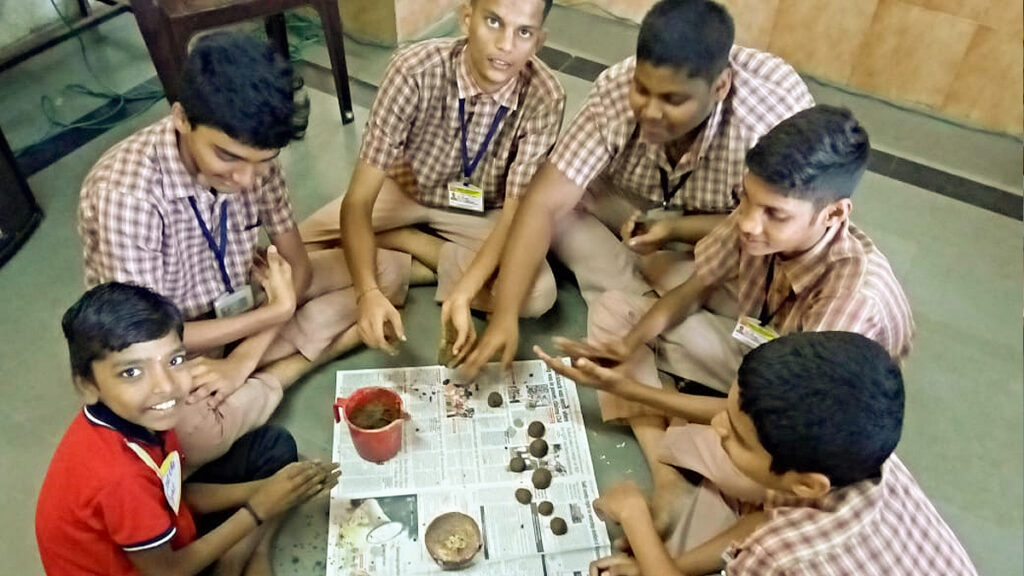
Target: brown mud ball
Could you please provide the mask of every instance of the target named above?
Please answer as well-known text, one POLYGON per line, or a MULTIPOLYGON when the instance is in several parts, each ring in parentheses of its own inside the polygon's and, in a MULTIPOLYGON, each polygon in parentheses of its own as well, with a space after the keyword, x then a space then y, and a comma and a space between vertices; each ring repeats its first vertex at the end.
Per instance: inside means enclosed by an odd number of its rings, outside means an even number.
POLYGON ((544 424, 538 421, 533 421, 528 427, 528 435, 533 438, 540 438, 544 436, 545 432, 545 428, 544 424))
POLYGON ((563 518, 559 517, 556 517, 551 520, 550 526, 552 531, 555 535, 563 535, 567 533, 567 524, 563 518))
POLYGON ((495 408, 499 407, 503 405, 503 399, 500 393, 495 391, 496 392, 492 392, 488 395, 487 402, 490 407, 495 408))
POLYGON ((533 484, 539 491, 547 488, 551 485, 552 475, 548 469, 544 468, 538 468, 533 472, 531 480, 533 484))
POLYGON ((513 472, 523 472, 526 468, 526 463, 524 459, 518 456, 514 456, 510 461, 509 465, 509 469, 513 472))
POLYGON ((529 504, 532 499, 532 494, 528 489, 520 488, 515 491, 515 496, 516 500, 523 504, 529 504))
POLYGON ((532 442, 529 446, 529 453, 536 458, 542 458, 546 456, 548 452, 548 445, 546 441, 542 439, 538 438, 532 442))
POLYGON ((539 513, 544 516, 550 516, 553 512, 553 504, 549 501, 543 501, 539 503, 537 508, 539 513))

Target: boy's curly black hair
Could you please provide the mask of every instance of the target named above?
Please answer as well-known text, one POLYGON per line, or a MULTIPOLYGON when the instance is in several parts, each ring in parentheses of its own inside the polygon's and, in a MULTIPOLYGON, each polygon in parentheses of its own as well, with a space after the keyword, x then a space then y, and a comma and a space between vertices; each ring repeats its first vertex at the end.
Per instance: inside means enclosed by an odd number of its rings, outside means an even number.
POLYGON ((277 150, 304 136, 309 117, 309 101, 302 89, 303 83, 290 64, 268 44, 251 36, 233 32, 215 32, 199 38, 190 52, 180 83, 179 100, 190 123, 194 125, 204 125, 222 131, 230 137, 246 145, 265 150, 277 150))

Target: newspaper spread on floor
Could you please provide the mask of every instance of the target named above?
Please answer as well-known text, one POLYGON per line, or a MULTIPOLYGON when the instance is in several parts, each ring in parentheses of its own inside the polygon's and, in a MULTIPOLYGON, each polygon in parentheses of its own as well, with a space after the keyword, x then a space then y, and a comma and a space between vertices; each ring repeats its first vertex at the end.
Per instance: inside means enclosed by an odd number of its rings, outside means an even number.
POLYGON ((411 419, 404 423, 403 447, 396 457, 381 465, 362 460, 355 451, 345 422, 335 425, 333 459, 342 463, 343 476, 331 495, 327 561, 327 576, 382 576, 441 573, 423 546, 424 533, 431 520, 446 512, 457 511, 473 517, 480 527, 485 545, 465 574, 573 576, 587 573, 589 562, 609 553, 607 527, 594 514, 591 503, 598 493, 575 383, 560 377, 539 360, 514 363, 512 375, 503 375, 493 366, 473 386, 460 386, 454 371, 439 366, 337 372, 337 396, 346 397, 360 387, 383 386, 399 392, 411 419), (527 428, 534 420, 545 424, 549 452, 542 460, 529 455, 527 428), (537 491, 531 483, 531 472, 541 465, 553 472, 551 487, 537 491), (568 533, 557 537, 550 528, 551 518, 562 517, 568 525, 568 533), (528 488, 534 494, 531 505, 519 504, 514 495, 517 488, 528 488), (509 460, 517 454, 526 460, 527 469, 519 474, 509 470, 509 460), (555 505, 552 516, 540 516, 536 506, 544 499, 555 505), (498 408, 489 407, 486 397, 495 390, 501 393, 504 403, 498 408))

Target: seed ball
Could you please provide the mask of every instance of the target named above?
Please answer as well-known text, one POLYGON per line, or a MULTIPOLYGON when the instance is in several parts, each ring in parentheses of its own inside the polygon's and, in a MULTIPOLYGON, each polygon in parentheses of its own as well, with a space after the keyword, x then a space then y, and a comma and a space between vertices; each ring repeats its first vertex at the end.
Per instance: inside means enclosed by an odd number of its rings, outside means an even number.
POLYGON ((529 453, 536 458, 542 458, 546 456, 548 452, 548 445, 545 440, 538 438, 533 441, 529 446, 529 453))
POLYGON ((529 504, 532 499, 532 494, 528 489, 520 488, 515 491, 515 498, 522 504, 529 504))
POLYGON ((547 488, 551 485, 552 476, 550 471, 545 468, 538 468, 533 472, 531 480, 533 484, 539 491, 547 488))
POLYGON ((555 535, 563 535, 567 533, 567 524, 563 518, 559 517, 556 517, 551 520, 550 526, 552 531, 555 535))
POLYGON ((513 472, 523 472, 526 468, 526 463, 524 459, 518 456, 514 456, 510 461, 509 465, 509 469, 513 472))
POLYGON ((545 428, 544 424, 538 421, 534 421, 529 425, 528 430, 528 435, 533 438, 540 438, 544 436, 545 432, 545 428))
POLYGON ((541 515, 546 516, 550 516, 553 512, 553 504, 549 501, 543 501, 538 504, 538 511, 541 515))
POLYGON ((503 402, 503 398, 499 392, 492 392, 488 395, 487 402, 490 407, 495 408, 502 406, 503 402))

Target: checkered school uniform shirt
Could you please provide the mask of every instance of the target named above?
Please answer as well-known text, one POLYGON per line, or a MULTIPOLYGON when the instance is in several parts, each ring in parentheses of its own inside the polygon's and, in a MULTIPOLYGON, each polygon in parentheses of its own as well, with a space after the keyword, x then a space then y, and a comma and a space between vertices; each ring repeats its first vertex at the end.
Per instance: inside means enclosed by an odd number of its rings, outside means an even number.
POLYGON ((519 198, 557 139, 564 111, 565 93, 550 69, 534 56, 514 80, 494 94, 486 95, 472 79, 465 54, 466 39, 439 39, 421 42, 399 52, 392 58, 372 107, 360 154, 362 160, 383 170, 408 194, 423 205, 440 209, 448 206, 448 183, 463 180, 459 99, 466 98, 467 146, 470 159, 475 157, 500 107, 504 105, 510 109, 469 181, 484 191, 485 209, 500 208, 506 199, 519 198))
POLYGON ((737 222, 738 214, 734 213, 695 246, 697 272, 701 280, 711 285, 721 285, 737 279, 739 314, 759 318, 763 306, 771 318, 768 323, 781 335, 795 332, 846 331, 862 334, 883 345, 894 359, 901 360, 910 352, 914 327, 910 306, 887 260, 866 235, 848 221, 830 229, 820 241, 807 252, 787 261, 776 256, 751 256, 742 250, 737 222), (766 285, 772 263, 775 269, 766 303, 766 285))
POLYGON ((966 552, 900 460, 894 455, 884 464, 881 480, 867 480, 834 491, 820 501, 810 502, 770 495, 766 505, 770 520, 738 546, 731 547, 726 553, 726 574, 733 576, 868 576, 923 575, 965 576, 978 574, 966 552))
POLYGON ((78 229, 82 241, 85 264, 85 284, 90 287, 110 280, 144 285, 172 300, 181 310, 187 320, 211 311, 214 300, 226 291, 215 257, 203 235, 187 198, 195 197, 199 211, 215 239, 219 242, 221 205, 228 205, 226 265, 232 286, 236 288, 248 282, 260 228, 272 236, 290 231, 296 228, 288 193, 279 164, 275 161, 268 172, 252 189, 237 193, 215 194, 199 184, 186 169, 179 154, 175 128, 168 117, 134 134, 105 153, 87 176, 81 189, 78 217, 78 229))
POLYGON ((685 154, 676 166, 671 166, 661 145, 650 145, 640 139, 640 128, 629 106, 629 92, 636 64, 633 56, 601 73, 584 105, 551 154, 551 162, 579 187, 586 188, 597 178, 612 191, 630 196, 640 205, 661 206, 664 199, 659 168, 668 174, 669 188, 673 188, 689 173, 688 178, 672 199, 668 208, 690 212, 726 213, 737 205, 745 167, 745 155, 760 137, 781 121, 801 110, 813 106, 814 102, 804 83, 792 67, 773 55, 734 45, 729 56, 733 74, 732 88, 726 99, 717 105, 690 151, 685 154))

